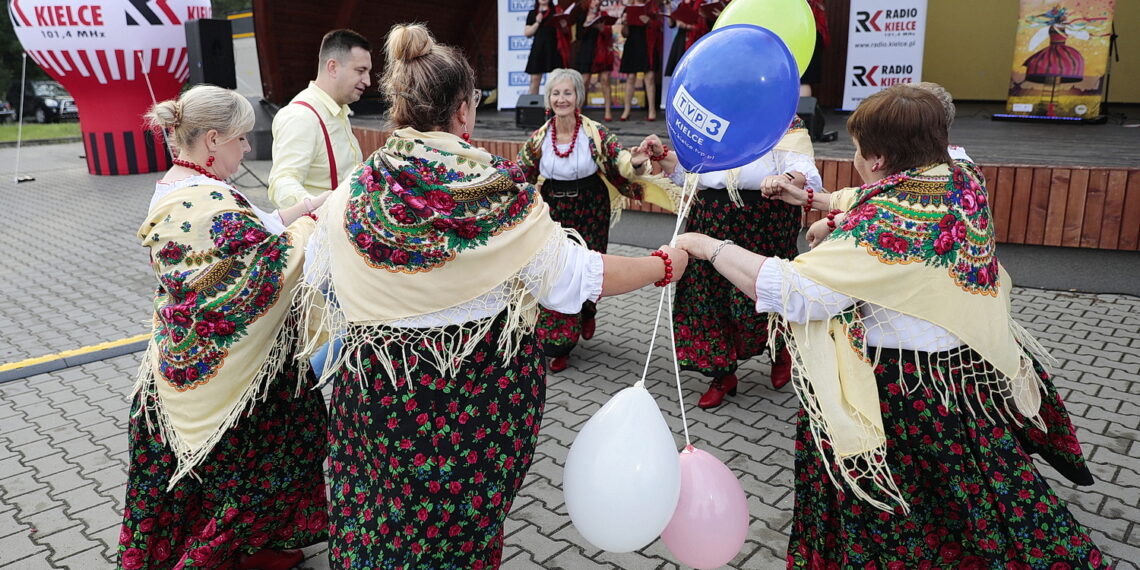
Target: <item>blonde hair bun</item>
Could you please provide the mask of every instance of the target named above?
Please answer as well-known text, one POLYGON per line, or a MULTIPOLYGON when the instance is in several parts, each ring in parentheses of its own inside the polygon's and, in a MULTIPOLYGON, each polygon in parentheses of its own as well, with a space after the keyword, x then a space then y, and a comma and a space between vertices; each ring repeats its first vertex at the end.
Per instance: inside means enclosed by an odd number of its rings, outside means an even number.
POLYGON ((389 61, 396 61, 405 63, 430 54, 435 44, 435 40, 428 29, 422 24, 398 24, 393 26, 387 37, 385 48, 389 61))

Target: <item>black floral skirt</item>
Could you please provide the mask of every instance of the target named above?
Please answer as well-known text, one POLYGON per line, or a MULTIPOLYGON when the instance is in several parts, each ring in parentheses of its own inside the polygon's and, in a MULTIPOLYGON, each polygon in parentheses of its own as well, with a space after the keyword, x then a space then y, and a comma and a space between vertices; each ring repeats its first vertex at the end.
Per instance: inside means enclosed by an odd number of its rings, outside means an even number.
POLYGON ((148 429, 144 417, 136 415, 142 398, 155 398, 153 393, 136 395, 129 424, 130 460, 123 524, 120 532, 119 567, 127 570, 179 568, 232 568, 241 555, 261 550, 302 548, 326 540, 328 521, 324 472, 327 415, 323 397, 319 391, 306 389, 295 397, 296 372, 288 369, 273 380, 265 400, 260 402, 216 444, 209 457, 167 492, 167 484, 177 465, 172 451, 162 440, 161 435, 148 429))
MULTIPOLYGON (((674 307, 674 320, 678 358, 682 369, 696 371, 713 378, 733 373, 740 362, 765 352, 768 338, 768 315, 756 313, 754 302, 722 276, 706 261, 693 261, 688 268, 684 278, 677 283, 674 307)), ((753 191, 741 191, 744 207, 731 204, 725 190, 702 190, 697 196, 690 213, 687 231, 703 233, 718 239, 730 239, 739 246, 762 255, 791 259, 796 256, 801 209, 783 202, 765 199, 753 191)))
MULTIPOLYGON (((610 223, 610 206, 608 190, 599 175, 595 174, 589 177, 574 181, 546 180, 541 189, 543 200, 549 205, 551 217, 563 226, 577 230, 584 239, 588 248, 603 253, 607 252, 610 223)), ((547 356, 558 357, 569 355, 579 341, 583 321, 593 319, 597 311, 595 302, 588 301, 583 304, 581 313, 567 314, 545 309, 541 309, 536 331, 547 356)))
MULTIPOLYGON (((787 557, 788 568, 1007 568, 1036 569, 1103 568, 1108 564, 1081 524, 1077 522, 1034 465, 1021 442, 1026 433, 998 418, 992 397, 985 396, 989 419, 975 400, 973 414, 954 401, 945 406, 937 394, 919 384, 919 378, 931 378, 932 369, 923 369, 925 358, 913 351, 884 350, 876 373, 887 444, 887 460, 896 483, 910 507, 910 513, 880 511, 847 491, 836 487, 814 441, 805 412, 799 411, 795 449, 795 505, 787 557)), ((1064 422, 1050 421, 1050 434, 1072 436, 1072 427, 1050 382, 1043 414, 1062 414, 1064 422)), ((953 390, 961 398, 977 398, 973 384, 963 393, 953 390)), ((956 365, 952 361, 949 368, 939 368, 940 374, 951 375, 956 365)))
MULTIPOLYGON (((454 377, 444 377, 421 357, 423 346, 406 346, 405 358, 397 362, 398 377, 392 382, 369 349, 363 349, 364 374, 358 375, 342 369, 334 379, 330 424, 330 561, 333 568, 369 569, 422 568, 465 570, 499 567, 503 543, 503 522, 533 458, 545 398, 545 371, 541 347, 532 334, 525 337, 517 354, 505 365, 498 351, 497 333, 489 332, 454 377)), ((501 315, 491 331, 502 330, 501 315)))

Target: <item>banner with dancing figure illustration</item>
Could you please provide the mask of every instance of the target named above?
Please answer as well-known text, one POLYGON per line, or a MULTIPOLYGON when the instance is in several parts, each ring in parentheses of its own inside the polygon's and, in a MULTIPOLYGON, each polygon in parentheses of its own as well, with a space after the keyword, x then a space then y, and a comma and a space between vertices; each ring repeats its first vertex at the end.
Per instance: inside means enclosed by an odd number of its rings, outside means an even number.
POLYGON ((1093 119, 1101 115, 1101 105, 1107 80, 1107 71, 1114 6, 1115 0, 1021 0, 1019 19, 1007 106, 1007 112, 1016 116, 1064 119, 1093 119))

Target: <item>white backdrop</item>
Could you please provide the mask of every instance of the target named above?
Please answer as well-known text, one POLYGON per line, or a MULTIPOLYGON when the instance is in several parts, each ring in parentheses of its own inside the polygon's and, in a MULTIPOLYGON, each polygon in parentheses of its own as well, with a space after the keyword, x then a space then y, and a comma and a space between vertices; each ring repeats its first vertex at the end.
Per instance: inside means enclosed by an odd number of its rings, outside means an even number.
POLYGON ((529 77, 525 72, 527 60, 529 56, 532 39, 524 36, 523 32, 528 11, 534 7, 534 0, 498 0, 498 110, 515 108, 519 96, 526 93, 529 85, 529 77))
POLYGON ((927 0, 851 0, 851 5, 844 93, 842 110, 853 110, 863 99, 884 88, 895 84, 921 81, 927 4, 927 0))

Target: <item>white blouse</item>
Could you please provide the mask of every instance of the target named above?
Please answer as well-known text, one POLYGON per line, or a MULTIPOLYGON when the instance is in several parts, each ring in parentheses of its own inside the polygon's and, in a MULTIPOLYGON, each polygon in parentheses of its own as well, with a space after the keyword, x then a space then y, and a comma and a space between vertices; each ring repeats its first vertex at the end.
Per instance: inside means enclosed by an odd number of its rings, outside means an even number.
MULTIPOLYGON (((539 171, 542 176, 548 179, 561 180, 576 180, 591 176, 599 169, 590 152, 589 143, 584 127, 579 127, 573 153, 567 158, 558 157, 555 153, 550 129, 543 137, 539 171)), ((558 151, 564 153, 569 151, 570 143, 557 145, 558 151)))
POLYGON ((171 182, 160 181, 156 183, 156 188, 149 205, 148 210, 153 208, 158 201, 177 190, 190 186, 199 185, 206 185, 223 186, 240 195, 248 201, 252 209, 267 231, 276 235, 282 234, 286 229, 276 210, 272 212, 265 212, 252 203, 246 196, 234 187, 226 182, 214 179, 201 174, 195 174, 179 180, 171 182))
MULTIPOLYGON (((604 271, 601 253, 590 250, 567 239, 567 247, 563 248, 566 256, 546 294, 538 297, 539 304, 548 309, 563 313, 571 314, 580 312, 584 301, 597 301, 601 295, 604 271)), ((394 322, 392 326, 412 328, 430 328, 467 322, 496 315, 506 308, 507 294, 506 285, 501 285, 485 294, 464 304, 432 313, 394 322)), ((548 249, 538 255, 522 270, 526 282, 535 284, 530 293, 538 295, 538 286, 542 283, 540 272, 550 265, 550 258, 554 253, 548 249)))
MULTIPOLYGON (((807 187, 817 190, 822 189, 822 180, 812 157, 792 151, 774 150, 756 160, 740 168, 738 178, 738 187, 742 190, 758 190, 765 177, 796 171, 805 174, 807 187)), ((727 171, 714 171, 700 174, 699 187, 709 189, 726 189, 727 171)), ((679 186, 684 184, 685 171, 679 165, 670 177, 679 186)))
MULTIPOLYGON (((530 292, 537 296, 539 286, 543 281, 540 271, 557 271, 556 275, 547 275, 546 279, 553 279, 545 294, 537 297, 539 304, 551 310, 569 314, 578 313, 586 300, 597 301, 601 296, 604 273, 602 254, 588 249, 576 242, 568 239, 561 252, 565 256, 558 265, 550 262, 556 252, 550 248, 543 250, 522 270, 525 282, 534 284, 530 292)), ((463 323, 496 315, 506 308, 507 292, 505 283, 477 298, 463 304, 439 311, 393 322, 392 326, 412 328, 431 328, 463 323)), ((325 226, 320 226, 316 234, 306 246, 306 256, 304 264, 305 280, 314 284, 320 277, 313 274, 311 261, 320 241, 327 238, 325 226)))
MULTIPOLYGON (((773 257, 764 261, 755 281, 756 309, 758 313, 779 313, 791 322, 803 324, 811 320, 826 320, 852 306, 856 300, 801 276, 792 269, 784 270, 789 261, 773 257)), ((921 319, 864 302, 859 308, 866 331, 867 346, 933 352, 943 351, 962 346, 962 341, 948 330, 921 319)))

